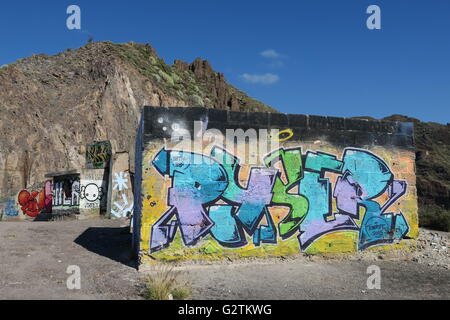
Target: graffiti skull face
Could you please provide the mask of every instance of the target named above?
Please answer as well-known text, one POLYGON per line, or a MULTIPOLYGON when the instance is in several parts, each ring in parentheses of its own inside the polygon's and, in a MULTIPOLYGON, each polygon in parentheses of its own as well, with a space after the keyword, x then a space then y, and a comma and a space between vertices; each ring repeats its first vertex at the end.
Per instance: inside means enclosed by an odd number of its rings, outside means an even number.
POLYGON ((102 190, 101 186, 100 188, 95 184, 92 183, 82 187, 81 197, 85 199, 90 202, 94 202, 98 200, 101 200, 102 194, 102 190))

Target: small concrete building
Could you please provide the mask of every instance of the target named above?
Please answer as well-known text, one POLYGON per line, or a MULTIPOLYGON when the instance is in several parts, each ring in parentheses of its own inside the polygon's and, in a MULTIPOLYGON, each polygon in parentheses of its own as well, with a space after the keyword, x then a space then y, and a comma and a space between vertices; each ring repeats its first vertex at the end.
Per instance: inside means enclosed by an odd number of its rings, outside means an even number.
POLYGON ((108 168, 102 169, 89 169, 85 168, 78 171, 71 171, 47 174, 45 178, 51 178, 53 187, 52 216, 55 217, 73 216, 79 219, 83 219, 94 218, 106 213, 107 209, 109 170, 108 168))
POLYGON ((14 195, 0 198, 0 221, 47 221, 67 217, 78 219, 86 219, 102 217, 114 219, 131 218, 133 213, 134 204, 133 193, 133 174, 130 169, 128 152, 113 152, 110 141, 93 142, 86 146, 86 162, 80 169, 45 174, 45 180, 23 189, 14 195))

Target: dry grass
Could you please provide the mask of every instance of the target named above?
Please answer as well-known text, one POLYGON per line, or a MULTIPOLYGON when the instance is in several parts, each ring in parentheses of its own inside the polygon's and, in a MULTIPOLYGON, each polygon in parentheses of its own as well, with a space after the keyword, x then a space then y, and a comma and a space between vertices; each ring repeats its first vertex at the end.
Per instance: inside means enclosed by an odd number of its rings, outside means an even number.
POLYGON ((183 300, 189 299, 192 294, 189 282, 185 280, 184 281, 182 272, 174 270, 173 266, 163 265, 158 267, 156 271, 146 277, 144 285, 143 295, 146 300, 183 300))

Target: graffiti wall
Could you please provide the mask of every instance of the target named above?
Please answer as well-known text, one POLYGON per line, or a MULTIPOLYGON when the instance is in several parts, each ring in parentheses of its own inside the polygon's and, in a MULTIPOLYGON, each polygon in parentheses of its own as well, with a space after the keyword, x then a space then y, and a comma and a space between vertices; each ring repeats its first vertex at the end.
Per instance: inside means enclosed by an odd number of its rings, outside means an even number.
POLYGON ((65 175, 57 176, 53 178, 53 209, 52 213, 55 215, 62 215, 75 214, 79 213, 80 195, 80 174, 72 174, 70 175, 65 175))
POLYGON ((139 251, 144 262, 147 258, 163 260, 281 255, 297 253, 342 252, 377 249, 401 248, 407 238, 416 238, 418 234, 417 199, 415 184, 415 159, 412 124, 297 115, 228 112, 198 108, 148 108, 144 110, 142 118, 141 146, 137 148, 136 166, 141 168, 139 207, 135 206, 135 213, 138 217, 134 242, 139 244, 139 251))
POLYGON ((103 141, 101 142, 97 142, 86 146, 86 167, 92 169, 101 169, 107 167, 112 154, 112 149, 110 141, 103 141))
POLYGON ((104 169, 84 169, 81 174, 79 190, 80 190, 79 197, 79 205, 80 213, 86 216, 95 215, 99 215, 102 211, 106 211, 108 186, 108 171, 104 169))
POLYGON ((19 208, 16 200, 11 198, 0 198, 0 220, 3 220, 16 219, 20 218, 19 212, 19 208))
POLYGON ((129 168, 129 154, 125 152, 121 153, 116 153, 113 158, 110 175, 111 195, 111 199, 109 202, 110 209, 109 210, 111 218, 121 218, 130 217, 133 212, 133 206, 134 202, 132 188, 131 176, 129 168))
MULTIPOLYGON (((27 189, 22 190, 18 193, 17 198, 18 215, 27 218, 37 218, 41 214, 52 213, 53 192, 53 188, 52 181, 47 181, 44 185, 40 185, 27 189)), ((16 211, 14 210, 15 206, 10 203, 9 208, 10 209, 9 214, 15 214, 16 211)))

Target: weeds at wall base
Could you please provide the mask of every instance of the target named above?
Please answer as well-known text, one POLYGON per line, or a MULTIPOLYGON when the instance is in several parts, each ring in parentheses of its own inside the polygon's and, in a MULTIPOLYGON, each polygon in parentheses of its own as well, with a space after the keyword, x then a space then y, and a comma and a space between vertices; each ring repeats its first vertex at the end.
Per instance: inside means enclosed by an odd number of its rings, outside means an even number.
POLYGON ((144 287, 141 295, 147 300, 185 300, 190 298, 192 294, 192 290, 188 281, 183 279, 184 275, 181 271, 174 270, 174 266, 164 264, 155 267, 146 277, 144 281, 144 287))

